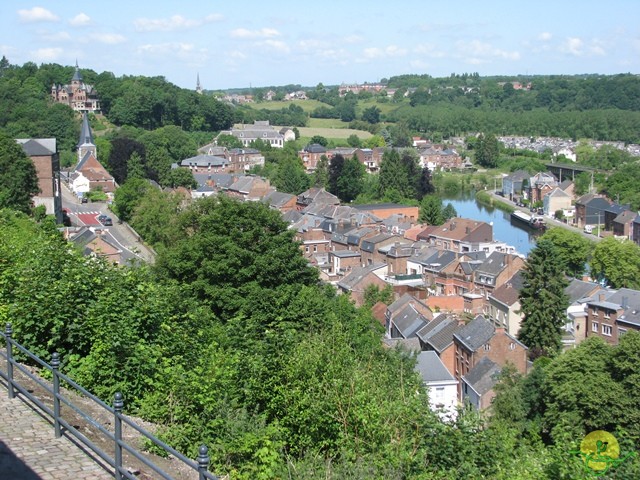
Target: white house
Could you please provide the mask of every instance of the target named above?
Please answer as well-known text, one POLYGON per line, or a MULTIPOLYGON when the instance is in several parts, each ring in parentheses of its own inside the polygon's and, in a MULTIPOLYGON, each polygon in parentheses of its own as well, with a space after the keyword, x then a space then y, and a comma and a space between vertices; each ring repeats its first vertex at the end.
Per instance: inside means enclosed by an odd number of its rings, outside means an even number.
POLYGON ((415 368, 422 378, 424 383, 429 388, 429 400, 431 408, 438 413, 443 420, 456 418, 458 401, 457 400, 457 388, 458 382, 447 369, 435 351, 421 351, 417 357, 417 363, 415 368))
POLYGON ((74 193, 78 197, 82 196, 90 191, 90 180, 86 177, 80 172, 76 171, 71 174, 70 179, 70 183, 71 189, 74 193))

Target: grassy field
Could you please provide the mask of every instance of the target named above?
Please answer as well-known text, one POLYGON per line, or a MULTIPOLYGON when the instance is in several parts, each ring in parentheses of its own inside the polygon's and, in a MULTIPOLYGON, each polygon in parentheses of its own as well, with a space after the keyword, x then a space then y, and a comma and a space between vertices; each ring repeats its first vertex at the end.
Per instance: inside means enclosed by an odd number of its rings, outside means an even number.
POLYGON ((311 137, 317 135, 323 136, 328 139, 346 139, 350 136, 355 134, 361 139, 367 139, 371 137, 371 133, 364 131, 345 128, 312 127, 299 127, 298 129, 301 137, 311 137))
POLYGON ((296 100, 294 101, 267 101, 259 103, 251 104, 251 108, 258 110, 262 109, 273 110, 279 110, 283 108, 288 108, 292 104, 301 107, 304 111, 308 113, 320 106, 328 106, 323 103, 316 100, 296 100))
POLYGON ((313 128, 330 128, 335 129, 348 128, 348 122, 344 122, 339 119, 312 118, 309 118, 308 123, 308 127, 313 128))
POLYGON ((356 106, 356 112, 359 117, 364 110, 373 106, 377 107, 381 112, 381 113, 385 115, 392 111, 396 110, 402 104, 389 102, 385 103, 378 103, 375 98, 364 100, 359 100, 356 106))

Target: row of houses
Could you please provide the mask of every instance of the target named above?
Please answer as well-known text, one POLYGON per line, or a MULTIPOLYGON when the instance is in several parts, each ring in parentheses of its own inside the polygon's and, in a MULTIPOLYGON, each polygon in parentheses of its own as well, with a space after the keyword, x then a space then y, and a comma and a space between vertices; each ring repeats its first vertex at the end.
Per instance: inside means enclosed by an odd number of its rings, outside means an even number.
POLYGON ((502 194, 514 202, 525 200, 533 204, 542 202, 544 215, 554 216, 557 211, 562 211, 564 216, 572 225, 590 232, 597 228, 610 235, 631 240, 640 245, 640 215, 631 209, 629 205, 620 205, 610 201, 606 196, 590 193, 575 198, 573 181, 569 180, 559 181, 551 172, 540 172, 532 176, 524 170, 520 170, 502 178, 502 194))
MULTIPOLYGON (((363 148, 347 147, 327 148, 318 144, 309 144, 297 153, 308 174, 316 170, 319 162, 325 156, 329 162, 338 154, 347 159, 355 156, 365 167, 368 173, 378 173, 384 154, 389 147, 363 148)), ((455 149, 447 148, 443 145, 431 144, 426 144, 417 150, 420 168, 428 167, 430 171, 439 170, 457 170, 471 167, 469 160, 463 160, 455 149)))

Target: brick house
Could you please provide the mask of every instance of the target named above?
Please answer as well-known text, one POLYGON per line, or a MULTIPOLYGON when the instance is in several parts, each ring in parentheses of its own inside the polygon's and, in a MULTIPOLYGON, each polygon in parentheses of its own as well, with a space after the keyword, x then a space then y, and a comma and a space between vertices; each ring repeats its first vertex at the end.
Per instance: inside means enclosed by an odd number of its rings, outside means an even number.
MULTIPOLYGON (((389 246, 399 241, 402 237, 393 234, 385 233, 377 233, 379 234, 363 239, 360 245, 360 251, 362 255, 362 265, 370 265, 374 263, 387 263, 387 257, 386 252, 381 252, 380 249, 385 246, 389 246)), ((394 272, 397 273, 405 273, 403 272, 394 272)), ((391 270, 390 273, 394 273, 391 270)))
POLYGON ((52 100, 57 103, 61 103, 67 105, 77 112, 90 112, 99 113, 101 109, 99 98, 97 92, 93 86, 88 84, 84 83, 83 78, 76 63, 75 71, 70 84, 62 85, 53 84, 50 93, 52 100))
POLYGON ((32 199, 35 206, 43 205, 46 209, 46 213, 55 217, 57 223, 62 223, 62 204, 60 178, 60 165, 56 142, 55 138, 47 139, 16 139, 17 143, 20 144, 25 154, 30 158, 34 165, 38 179, 39 193, 32 199))
POLYGON ((612 231, 614 235, 619 237, 623 237, 627 239, 631 239, 632 235, 632 226, 634 221, 639 215, 634 211, 627 210, 620 213, 612 222, 612 231))
POLYGON ((258 201, 271 191, 271 186, 269 180, 264 178, 251 175, 237 177, 239 178, 224 190, 226 194, 234 198, 240 199, 244 201, 258 201))
POLYGON ((503 327, 511 336, 517 336, 522 319, 520 308, 519 296, 523 283, 522 271, 520 270, 503 284, 496 288, 488 297, 488 309, 486 318, 492 322, 496 328, 503 327))
POLYGON ((484 262, 475 269, 474 274, 474 293, 477 293, 487 298, 494 292, 496 288, 502 285, 518 271, 523 268, 525 262, 523 258, 517 255, 501 253, 502 252, 493 252, 484 262))
POLYGON ((614 203, 608 206, 604 211, 604 231, 613 231, 613 223, 616 218, 622 213, 630 210, 630 205, 621 205, 614 203))
POLYGON ((349 293, 357 307, 364 305, 364 293, 366 288, 370 285, 374 285, 381 290, 387 285, 381 277, 386 274, 387 268, 385 264, 375 264, 364 267, 356 267, 350 273, 337 283, 338 291, 345 294, 349 293))
POLYGON ((354 209, 361 212, 367 212, 383 220, 394 215, 400 215, 406 219, 412 221, 417 221, 419 214, 419 206, 412 206, 389 203, 383 203, 381 204, 352 205, 354 209))
POLYGON ((640 331, 640 291, 624 288, 608 295, 603 293, 593 300, 586 303, 587 314, 586 337, 599 336, 611 345, 618 345, 619 337, 631 330, 640 331))
POLYGON ((319 144, 309 144, 302 149, 299 153, 298 151, 298 156, 302 161, 306 171, 308 173, 314 172, 316 169, 318 164, 323 156, 327 157, 327 149, 323 146, 319 144))
POLYGON ((546 195, 558 187, 559 183, 555 176, 548 172, 540 172, 530 178, 528 188, 527 197, 531 203, 542 202, 545 195, 546 195))
POLYGON ((581 228, 587 225, 602 225, 604 222, 604 213, 610 207, 610 202, 605 197, 592 194, 586 194, 575 201, 575 221, 577 226, 581 228))
POLYGON ((450 250, 458 252, 469 251, 473 251, 473 245, 484 243, 491 243, 493 240, 493 229, 491 225, 484 222, 458 217, 449 220, 440 226, 431 226, 426 228, 422 233, 418 234, 417 238, 426 242, 430 245, 446 250, 450 250))
MULTIPOLYGON (((505 328, 497 328, 489 321, 479 315, 470 322, 458 330, 453 336, 455 348, 455 376, 462 386, 462 378, 470 372, 483 357, 487 357, 495 363, 501 366, 510 361, 520 373, 526 373, 527 365, 527 348, 514 337, 506 332, 505 328)), ((462 401, 463 393, 460 389, 459 397, 462 401)))
POLYGON ((490 407, 495 394, 494 389, 502 369, 498 364, 493 361, 488 357, 483 357, 467 374, 462 377, 460 388, 462 395, 461 402, 466 405, 472 406, 475 410, 484 410, 490 407))
POLYGON ((455 347, 453 339, 454 333, 460 329, 464 324, 459 319, 452 315, 442 313, 435 316, 431 322, 421 328, 416 334, 420 341, 422 350, 436 352, 447 369, 453 376, 455 373, 455 347))

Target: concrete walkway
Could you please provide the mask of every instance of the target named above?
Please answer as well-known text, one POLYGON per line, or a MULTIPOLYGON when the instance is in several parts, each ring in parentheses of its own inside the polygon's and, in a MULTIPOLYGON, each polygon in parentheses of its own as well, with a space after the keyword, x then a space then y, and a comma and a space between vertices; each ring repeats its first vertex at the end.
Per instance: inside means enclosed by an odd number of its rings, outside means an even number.
POLYGON ((102 480, 113 479, 114 475, 108 472, 79 446, 63 435, 61 438, 55 438, 53 426, 32 409, 18 396, 9 400, 5 385, 0 385, 0 479, 13 480, 102 480))

